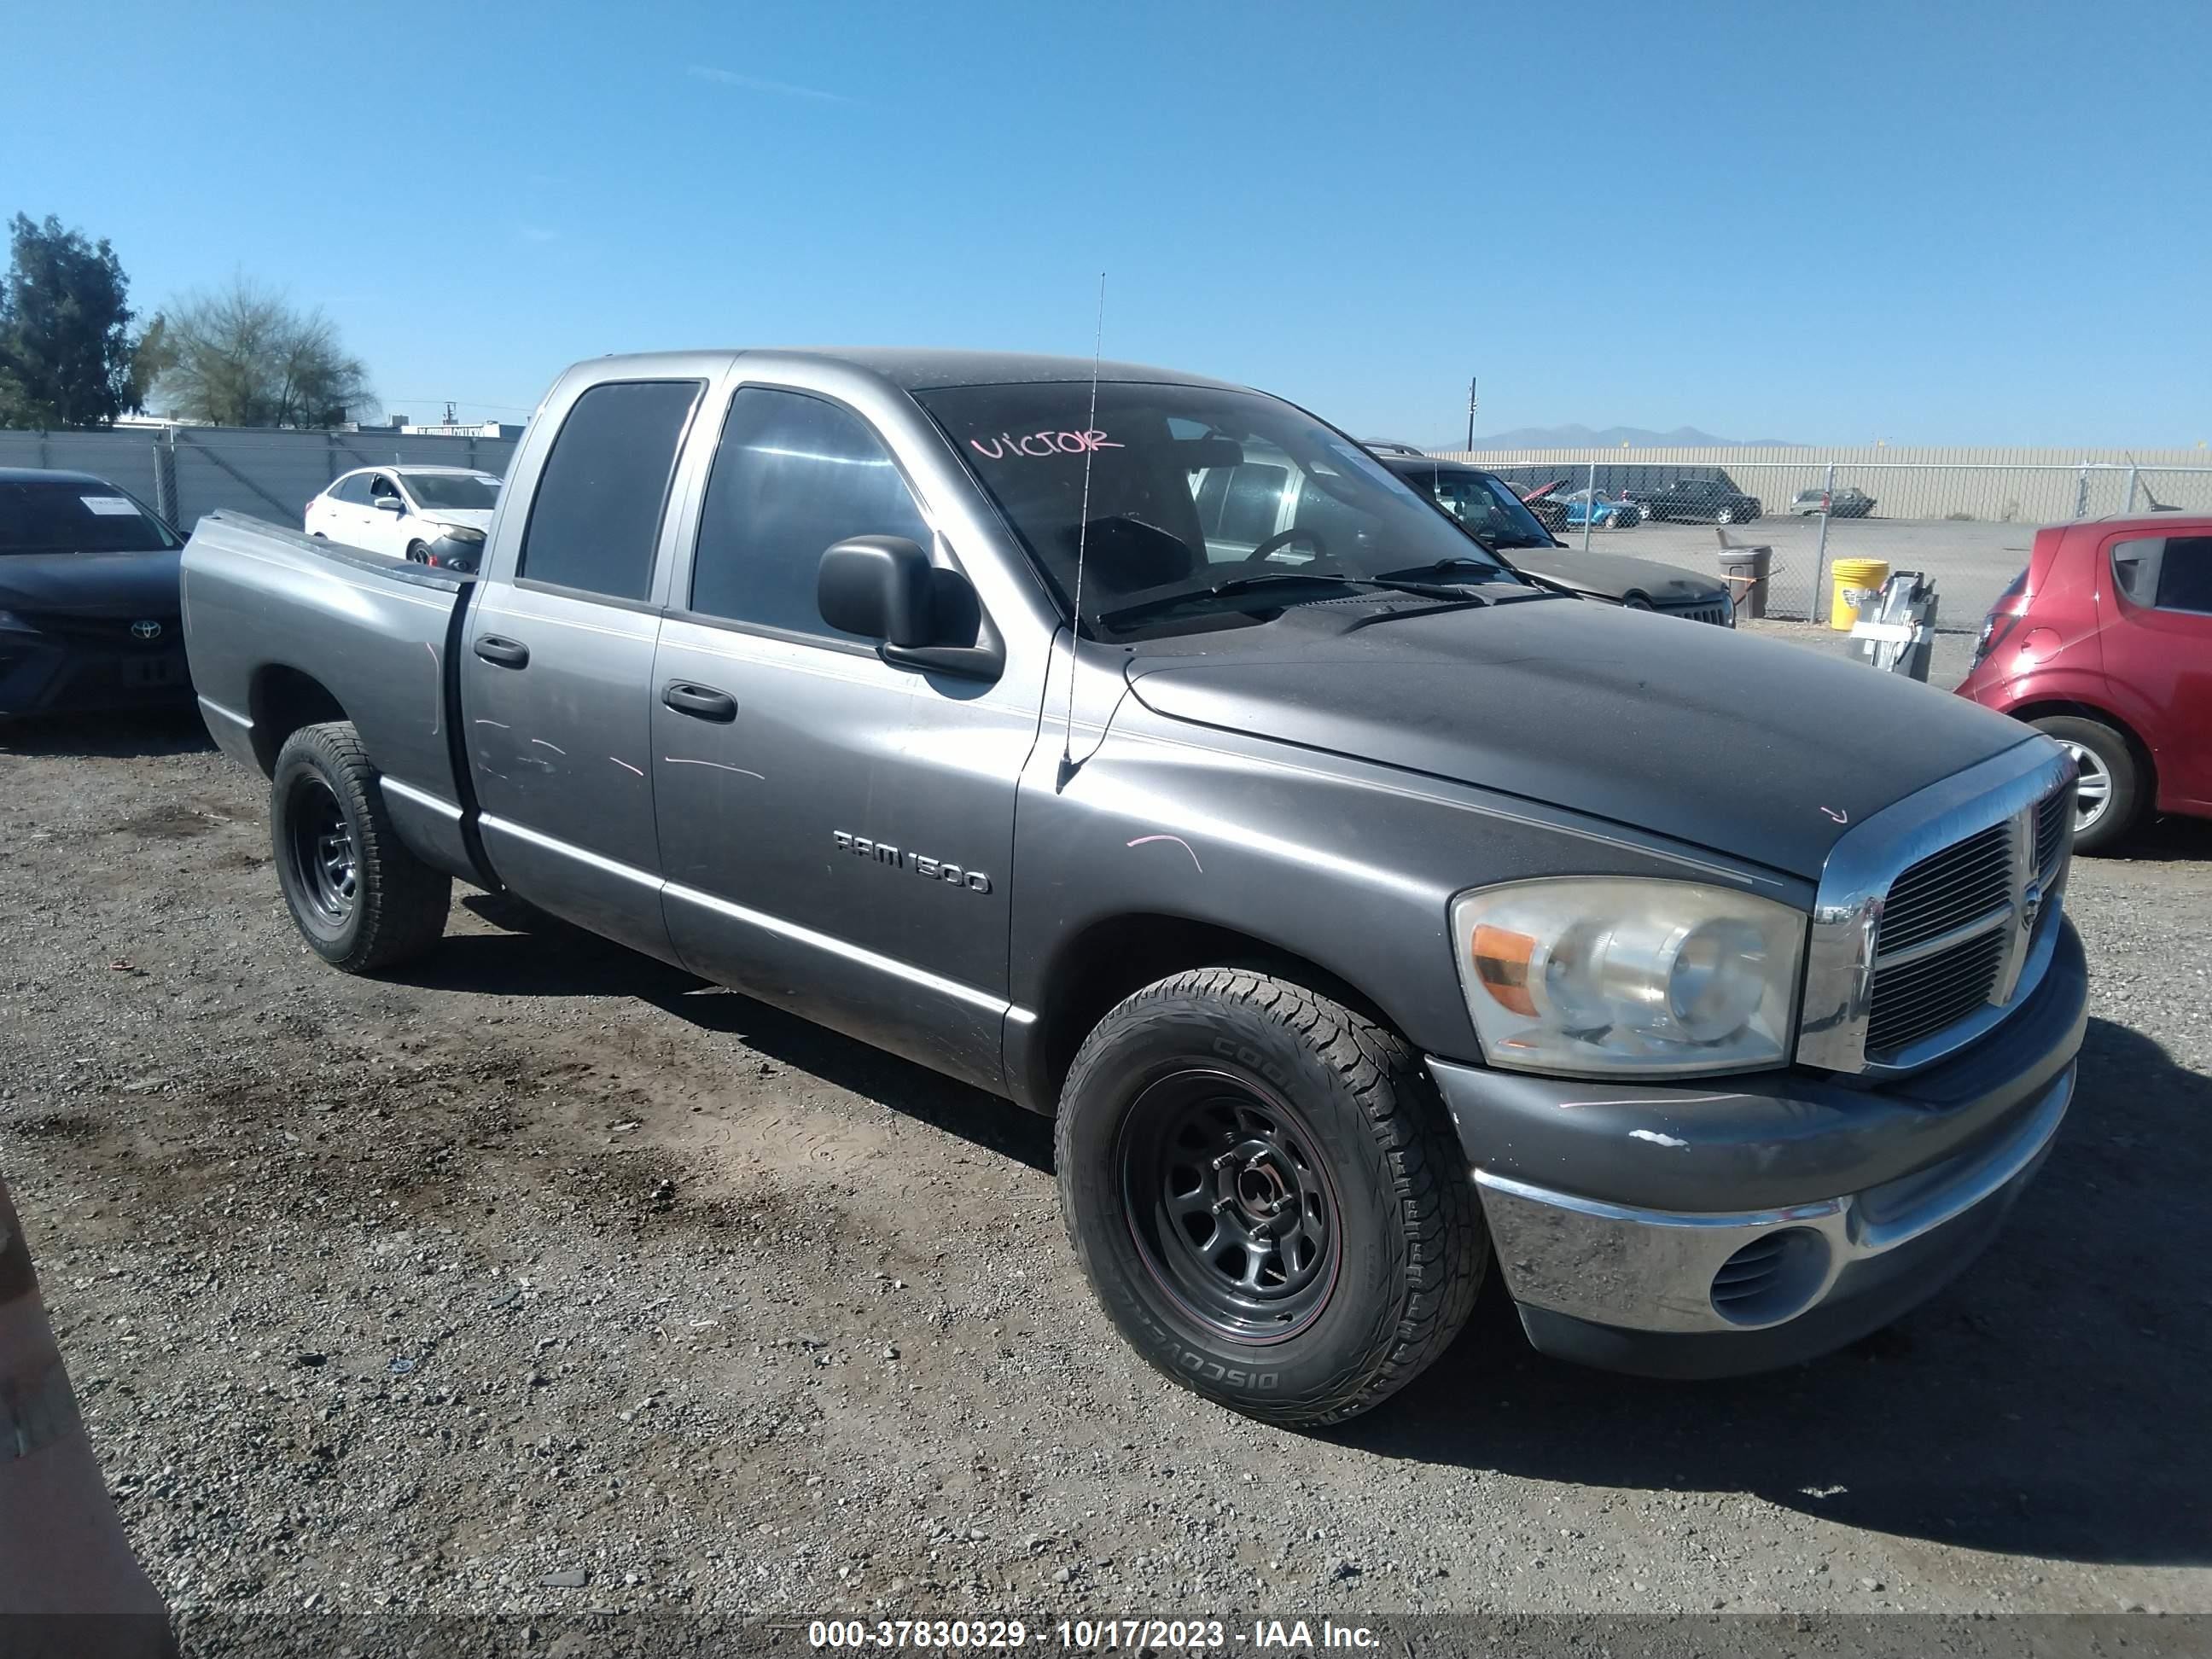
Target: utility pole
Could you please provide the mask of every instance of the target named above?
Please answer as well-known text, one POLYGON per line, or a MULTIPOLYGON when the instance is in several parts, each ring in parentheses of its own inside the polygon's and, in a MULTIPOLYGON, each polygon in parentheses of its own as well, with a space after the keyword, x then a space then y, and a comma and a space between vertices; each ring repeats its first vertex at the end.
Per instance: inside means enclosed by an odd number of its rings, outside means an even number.
POLYGON ((1470 453, 1474 451, 1477 409, 1478 405, 1477 390, 1480 380, 1471 376, 1468 414, 1467 448, 1470 453))

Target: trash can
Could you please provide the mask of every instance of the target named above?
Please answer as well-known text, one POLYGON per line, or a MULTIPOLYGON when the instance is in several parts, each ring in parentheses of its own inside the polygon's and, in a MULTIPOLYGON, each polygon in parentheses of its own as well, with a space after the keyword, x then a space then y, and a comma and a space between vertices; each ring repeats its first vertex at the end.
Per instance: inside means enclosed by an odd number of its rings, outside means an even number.
POLYGON ((1769 545, 1728 545, 1724 546, 1719 556, 1723 579, 1727 585, 1737 617, 1756 619, 1765 617, 1772 550, 1769 545))
POLYGON ((1886 561, 1862 558, 1836 559, 1832 565, 1833 585, 1829 624, 1833 631, 1849 632, 1857 617, 1856 596, 1859 592, 1880 591, 1888 578, 1891 568, 1886 561))

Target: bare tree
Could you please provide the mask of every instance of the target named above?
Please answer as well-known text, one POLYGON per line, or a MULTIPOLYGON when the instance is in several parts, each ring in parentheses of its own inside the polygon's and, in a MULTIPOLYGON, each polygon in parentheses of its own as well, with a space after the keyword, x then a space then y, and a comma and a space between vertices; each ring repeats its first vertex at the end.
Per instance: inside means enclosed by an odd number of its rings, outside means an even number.
POLYGON ((160 346, 162 360, 154 399, 168 412, 226 426, 330 428, 376 411, 363 363, 344 351, 337 325, 319 308, 301 312, 282 296, 241 276, 215 294, 195 294, 162 314, 160 346))

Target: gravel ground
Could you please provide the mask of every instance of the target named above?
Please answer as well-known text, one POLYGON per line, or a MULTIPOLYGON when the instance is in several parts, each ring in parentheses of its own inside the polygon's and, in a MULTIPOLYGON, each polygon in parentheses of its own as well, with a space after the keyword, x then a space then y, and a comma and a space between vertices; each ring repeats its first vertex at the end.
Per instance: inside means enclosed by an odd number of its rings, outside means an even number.
POLYGON ((464 896, 440 953, 385 981, 348 979, 313 959, 286 921, 268 859, 263 783, 215 756, 192 724, 111 724, 0 732, 0 1142, 95 1442, 137 1547, 175 1606, 418 1614, 633 1608, 745 1613, 1404 1611, 2212 1609, 2206 1401, 2211 1032, 2212 833, 2165 826, 2131 860, 2083 863, 2072 896, 2097 971, 2079 1106, 1997 1251, 1902 1325, 1814 1366, 1727 1384, 1663 1385, 1581 1371, 1534 1357, 1492 1288, 1458 1347, 1397 1401, 1343 1430, 1308 1436, 1255 1426, 1176 1389, 1131 1356, 1093 1305, 1059 1232, 1044 1121, 504 903, 464 896))

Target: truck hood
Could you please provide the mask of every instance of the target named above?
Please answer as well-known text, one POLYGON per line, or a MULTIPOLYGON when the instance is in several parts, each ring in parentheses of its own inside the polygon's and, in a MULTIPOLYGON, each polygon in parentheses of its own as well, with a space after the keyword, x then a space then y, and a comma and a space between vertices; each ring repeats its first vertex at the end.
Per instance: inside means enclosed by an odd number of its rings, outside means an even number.
POLYGON ((1516 568, 1582 592, 1616 600, 1631 592, 1642 592, 1656 605, 1714 604, 1728 592, 1721 579, 1632 556, 1556 548, 1508 549, 1503 554, 1516 568))
POLYGON ((1810 879, 1816 878, 1838 835, 1903 796, 2029 738, 2022 726, 1954 696, 1797 646, 1659 616, 1559 599, 1407 615, 1347 632, 1346 623, 1372 608, 1342 602, 1291 608, 1271 623, 1142 646, 1124 672, 1144 707, 1174 719, 1426 774, 1634 826, 1810 879))
POLYGON ((0 555, 0 609, 88 616, 175 617, 180 611, 180 549, 149 552, 0 555))

